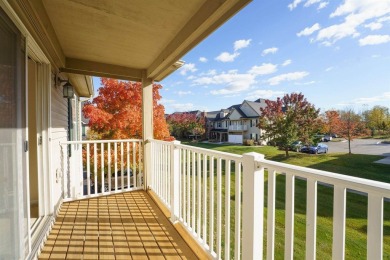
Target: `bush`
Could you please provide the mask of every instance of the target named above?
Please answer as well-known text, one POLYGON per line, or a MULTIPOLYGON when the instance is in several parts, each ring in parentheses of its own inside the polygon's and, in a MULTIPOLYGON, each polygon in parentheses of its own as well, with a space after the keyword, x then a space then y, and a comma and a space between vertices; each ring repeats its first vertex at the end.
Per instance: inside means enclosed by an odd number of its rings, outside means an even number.
POLYGON ((254 140, 250 139, 245 139, 243 143, 245 146, 254 146, 254 140))

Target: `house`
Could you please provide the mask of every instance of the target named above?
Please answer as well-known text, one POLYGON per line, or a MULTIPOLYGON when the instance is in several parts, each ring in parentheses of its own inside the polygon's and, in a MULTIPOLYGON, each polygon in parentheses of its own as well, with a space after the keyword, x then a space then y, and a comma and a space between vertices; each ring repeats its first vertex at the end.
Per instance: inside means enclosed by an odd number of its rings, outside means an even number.
POLYGON ((260 99, 253 101, 244 100, 241 104, 231 106, 218 112, 208 112, 206 116, 207 133, 210 140, 216 140, 220 142, 238 143, 242 144, 245 140, 249 139, 253 140, 257 143, 264 143, 264 140, 261 140, 262 130, 258 128, 260 113, 260 108, 266 106, 265 99, 258 98, 260 99))
MULTIPOLYGON (((0 259, 72 259, 105 257, 126 259, 168 256, 173 258, 202 259, 259 259, 263 254, 263 236, 267 238, 267 259, 274 259, 275 229, 276 176, 284 174, 286 180, 285 241, 284 250, 286 259, 293 259, 294 245, 294 232, 294 178, 307 181, 306 238, 306 259, 315 259, 317 243, 316 229, 317 187, 319 183, 334 187, 333 216, 333 259, 343 259, 345 246, 346 198, 347 190, 352 189, 368 195, 367 228, 367 259, 381 259, 383 255, 383 200, 390 198, 390 184, 372 181, 270 161, 256 153, 238 155, 184 145, 177 142, 166 142, 153 139, 153 101, 152 82, 161 80, 183 64, 180 58, 247 4, 247 0, 138 1, 110 0, 91 1, 87 0, 0 0, 0 235, 0 259), (93 86, 90 76, 101 76, 143 82, 143 140, 103 140, 81 141, 80 98, 93 95, 93 86), (263 232, 265 196, 264 185, 267 185, 267 232, 263 232), (234 187, 235 193, 233 203, 230 192, 234 187), (265 169, 269 173, 265 181, 265 169)), ((245 102, 239 107, 247 120, 251 119, 249 103, 245 102)), ((221 121, 226 127, 230 110, 219 113, 221 121)))

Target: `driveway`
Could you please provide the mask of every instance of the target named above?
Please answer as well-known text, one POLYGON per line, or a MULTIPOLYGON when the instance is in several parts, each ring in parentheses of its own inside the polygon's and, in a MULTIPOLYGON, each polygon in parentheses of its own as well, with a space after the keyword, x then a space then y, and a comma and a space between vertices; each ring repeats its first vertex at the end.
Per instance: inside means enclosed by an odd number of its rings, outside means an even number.
MULTIPOLYGON (((378 143, 382 140, 376 139, 356 139, 352 141, 351 142, 351 152, 354 154, 358 154, 379 155, 389 157, 390 157, 390 144, 384 144, 378 143)), ((348 153, 348 141, 344 141, 340 142, 328 142, 324 143, 327 144, 329 148, 329 152, 332 153, 339 152, 348 153)))

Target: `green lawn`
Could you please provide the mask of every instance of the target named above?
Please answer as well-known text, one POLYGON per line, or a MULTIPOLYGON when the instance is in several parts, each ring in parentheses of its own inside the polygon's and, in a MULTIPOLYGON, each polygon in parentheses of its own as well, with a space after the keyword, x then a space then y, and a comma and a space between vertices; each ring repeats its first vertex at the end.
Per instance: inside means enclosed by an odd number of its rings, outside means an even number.
MULTIPOLYGON (((255 147, 228 145, 199 144, 187 143, 191 145, 226 152, 241 154, 249 152, 256 152, 264 154, 266 159, 333 172, 390 183, 390 166, 372 163, 383 157, 379 156, 363 155, 333 154, 311 155, 291 152, 290 157, 286 158, 283 151, 280 151, 273 147, 255 147)), ((366 259, 367 202, 367 197, 365 196, 347 192, 347 201, 346 240, 346 259, 366 259)), ((317 259, 331 259, 332 245, 333 188, 319 185, 318 190, 317 221, 317 259)), ((295 186, 295 222, 294 259, 304 259, 305 255, 306 217, 306 181, 297 179, 295 186)), ((276 228, 275 259, 283 259, 284 251, 285 181, 285 177, 279 174, 277 178, 276 219, 276 228)), ((390 259, 390 203, 385 201, 384 224, 384 259, 390 259)), ((231 189, 231 204, 234 205, 234 189, 231 189)), ((232 223, 234 223, 234 207, 231 208, 232 223)), ((266 248, 266 239, 264 239, 264 248, 266 248)), ((232 187, 234 186, 234 178, 232 178, 232 187)), ((230 248, 234 248, 233 240, 230 248)), ((265 208, 265 217, 266 219, 267 208, 265 208)), ((232 233, 234 232, 234 225, 232 225, 232 233)), ((267 172, 264 179, 267 181, 267 172)))

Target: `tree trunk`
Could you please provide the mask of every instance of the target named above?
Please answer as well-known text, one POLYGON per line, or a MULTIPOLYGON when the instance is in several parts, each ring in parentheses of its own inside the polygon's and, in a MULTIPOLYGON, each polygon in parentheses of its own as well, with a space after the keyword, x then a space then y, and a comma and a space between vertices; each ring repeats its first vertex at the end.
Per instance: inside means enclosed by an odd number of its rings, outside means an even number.
POLYGON ((350 145, 351 141, 351 139, 352 138, 348 137, 348 142, 349 154, 351 154, 351 143, 350 145))
POLYGON ((287 158, 289 155, 289 150, 287 146, 285 149, 285 154, 287 158))

